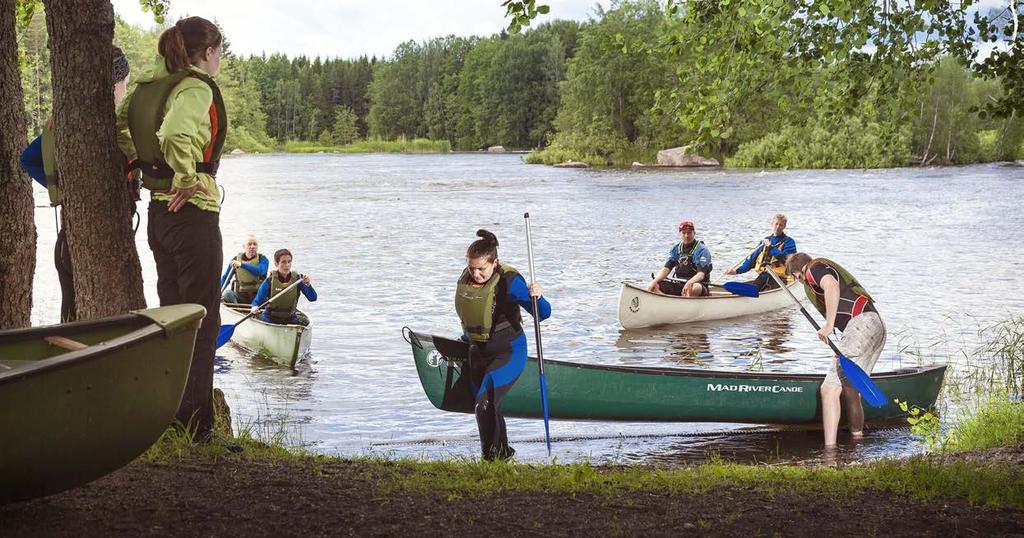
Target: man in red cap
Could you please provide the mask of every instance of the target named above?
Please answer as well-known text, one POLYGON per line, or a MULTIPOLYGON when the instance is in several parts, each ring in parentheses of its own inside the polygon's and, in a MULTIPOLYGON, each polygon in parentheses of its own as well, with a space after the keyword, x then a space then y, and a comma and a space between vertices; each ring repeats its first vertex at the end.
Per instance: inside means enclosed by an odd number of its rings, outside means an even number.
POLYGON ((695 224, 689 220, 683 220, 678 226, 680 241, 672 247, 667 260, 648 287, 648 291, 670 295, 680 295, 690 297, 705 296, 709 294, 709 289, 707 285, 712 268, 711 254, 703 242, 695 239, 695 224), (674 270, 674 278, 670 280, 665 280, 669 273, 674 270))

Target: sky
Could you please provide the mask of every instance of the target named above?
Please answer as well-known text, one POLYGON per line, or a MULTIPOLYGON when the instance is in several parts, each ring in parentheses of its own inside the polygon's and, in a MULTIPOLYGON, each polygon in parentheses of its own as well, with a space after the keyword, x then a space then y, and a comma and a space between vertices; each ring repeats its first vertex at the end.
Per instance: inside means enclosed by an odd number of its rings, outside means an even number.
MULTIPOLYGON (((223 30, 235 54, 244 55, 280 52, 292 57, 299 55, 348 58, 362 55, 388 57, 400 43, 410 40, 420 41, 453 34, 461 36, 493 34, 508 26, 500 0, 345 0, 304 2, 292 0, 170 0, 170 13, 166 20, 171 23, 185 16, 197 15, 217 22, 223 30)), ((611 0, 540 0, 552 8, 549 14, 538 17, 533 25, 556 19, 586 20, 594 15, 596 6, 609 7, 611 0)), ((151 14, 142 12, 138 0, 112 0, 115 12, 128 23, 148 27, 156 26, 151 14)))

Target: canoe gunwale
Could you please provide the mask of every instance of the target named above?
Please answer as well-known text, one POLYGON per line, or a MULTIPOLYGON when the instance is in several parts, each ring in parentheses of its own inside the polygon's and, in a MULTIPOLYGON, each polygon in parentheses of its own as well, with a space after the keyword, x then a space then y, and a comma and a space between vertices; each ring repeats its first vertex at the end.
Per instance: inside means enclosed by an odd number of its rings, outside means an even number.
MULTIPOLYGON (((249 319, 264 330, 285 335, 292 334, 294 337, 290 343, 291 350, 285 351, 278 348, 279 354, 268 347, 261 349, 253 347, 252 342, 248 342, 241 332, 236 332, 232 335, 231 342, 247 350, 261 355, 265 358, 276 364, 293 369, 305 352, 302 343, 304 338, 310 338, 313 325, 312 320, 301 309, 296 309, 297 313, 303 314, 310 321, 308 325, 296 324, 282 324, 266 322, 254 316, 249 319)), ((226 303, 222 301, 220 307, 222 322, 227 323, 224 312, 229 311, 230 315, 243 316, 249 313, 252 305, 243 303, 226 303)), ((260 345, 265 344, 265 340, 258 340, 260 345)), ((238 323, 236 319, 229 323, 238 323)))
MULTIPOLYGON (((680 368, 671 367, 608 365, 562 361, 545 358, 545 363, 571 368, 608 371, 632 374, 689 377, 731 377, 739 379, 809 381, 819 381, 825 378, 826 373, 747 372, 743 371, 711 370, 680 368)), ((871 379, 896 379, 906 377, 911 377, 938 370, 945 370, 947 365, 934 365, 907 367, 887 372, 871 373, 871 379)), ((421 346, 423 340, 430 341, 436 347, 435 341, 439 339, 457 343, 461 342, 452 339, 410 330, 411 339, 421 346)), ((446 361, 453 363, 464 362, 462 358, 450 358, 442 354, 446 361)), ((530 356, 527 361, 536 362, 537 358, 530 356)))
POLYGON ((89 329, 104 328, 134 322, 142 326, 118 337, 98 343, 77 351, 71 351, 37 361, 10 371, 0 372, 0 385, 16 381, 29 376, 55 371, 101 359, 109 354, 137 344, 141 344, 165 334, 164 329, 154 322, 144 317, 131 314, 94 321, 75 322, 67 324, 15 330, 0 334, 0 343, 13 340, 23 340, 29 337, 42 337, 57 334, 64 336, 81 332, 89 329), (70 333, 65 328, 73 329, 70 333))
MULTIPOLYGON (((221 306, 240 314, 244 315, 249 313, 251 306, 243 303, 223 303, 222 301, 221 306)), ((292 324, 287 324, 269 323, 254 316, 250 320, 257 322, 263 326, 280 327, 284 327, 291 328, 296 327, 304 329, 313 325, 311 320, 310 325, 292 324)), ((302 310, 296 309, 296 313, 302 313, 308 317, 302 310)))
MULTIPOLYGON (((631 282, 622 281, 622 285, 648 295, 671 300, 686 300, 690 301, 695 300, 733 299, 751 298, 742 296, 735 295, 729 292, 725 292, 717 294, 713 294, 706 296, 699 296, 691 297, 670 295, 652 292, 645 287, 631 282)), ((776 288, 758 293, 762 296, 785 291, 781 288, 776 288)), ((794 285, 790 283, 790 288, 794 285)))

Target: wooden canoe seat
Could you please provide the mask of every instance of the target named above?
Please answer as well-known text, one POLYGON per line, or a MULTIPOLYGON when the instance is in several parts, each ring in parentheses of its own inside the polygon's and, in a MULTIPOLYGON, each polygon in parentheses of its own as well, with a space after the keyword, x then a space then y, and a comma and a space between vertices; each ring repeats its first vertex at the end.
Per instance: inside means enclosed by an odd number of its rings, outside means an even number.
POLYGON ((47 336, 43 338, 47 343, 60 348, 71 351, 75 351, 87 348, 89 346, 75 340, 60 336, 47 336))

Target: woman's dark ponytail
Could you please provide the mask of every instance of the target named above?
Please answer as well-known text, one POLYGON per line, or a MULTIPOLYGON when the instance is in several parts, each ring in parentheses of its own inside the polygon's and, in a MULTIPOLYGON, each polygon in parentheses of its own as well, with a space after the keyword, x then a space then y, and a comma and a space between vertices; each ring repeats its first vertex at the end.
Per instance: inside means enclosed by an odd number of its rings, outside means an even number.
POLYGON ((494 234, 484 229, 480 229, 476 233, 479 239, 470 244, 467 250, 467 258, 472 259, 486 256, 492 263, 497 257, 498 240, 494 234))
POLYGON ((164 31, 159 38, 158 49, 160 56, 164 59, 167 70, 171 73, 185 69, 201 60, 204 52, 207 48, 220 46, 222 42, 221 32, 214 23, 200 17, 190 17, 180 20, 173 26, 164 31))

